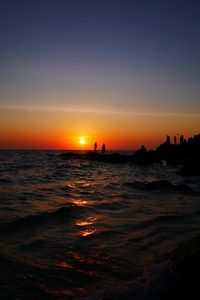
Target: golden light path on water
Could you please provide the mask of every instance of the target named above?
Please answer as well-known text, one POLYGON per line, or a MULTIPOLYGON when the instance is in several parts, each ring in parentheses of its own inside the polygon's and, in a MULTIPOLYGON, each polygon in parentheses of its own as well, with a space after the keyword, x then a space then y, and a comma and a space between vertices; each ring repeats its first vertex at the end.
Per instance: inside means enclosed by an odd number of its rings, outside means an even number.
POLYGON ((94 222, 98 219, 96 218, 90 217, 85 221, 77 221, 76 224, 78 226, 86 226, 94 224, 94 222))
POLYGON ((81 230, 79 234, 84 237, 86 237, 86 236, 94 234, 96 231, 96 230, 95 226, 94 226, 97 219, 96 217, 90 217, 85 220, 78 220, 75 224, 77 225, 75 226, 81 227, 88 227, 85 230, 81 230), (88 228, 89 225, 90 227, 92 224, 92 228, 88 228))
POLYGON ((94 201, 86 200, 88 201, 84 200, 73 200, 73 202, 72 203, 76 206, 82 206, 91 205, 95 202, 94 201))
MULTIPOLYGON (((75 222, 75 224, 77 227, 81 227, 90 226, 92 225, 92 228, 88 228, 85 230, 79 232, 79 236, 80 235, 84 237, 85 237, 89 235, 94 234, 96 232, 96 228, 94 226, 97 219, 96 217, 91 216, 84 220, 79 220, 75 222)), ((94 203, 94 201, 78 200, 74 200, 73 203, 74 205, 82 207, 80 206, 83 206, 90 205, 94 203)))
POLYGON ((95 233, 96 231, 96 229, 92 230, 93 229, 89 230, 86 230, 81 233, 82 236, 85 237, 89 235, 91 235, 95 233))

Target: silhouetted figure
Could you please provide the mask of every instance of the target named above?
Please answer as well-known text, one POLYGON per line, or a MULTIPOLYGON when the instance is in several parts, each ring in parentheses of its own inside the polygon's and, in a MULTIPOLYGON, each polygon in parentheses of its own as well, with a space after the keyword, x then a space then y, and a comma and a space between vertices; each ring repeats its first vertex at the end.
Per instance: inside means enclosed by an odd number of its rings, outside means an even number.
POLYGON ((184 140, 184 136, 182 134, 180 137, 180 144, 183 144, 184 140))
POLYGON ((174 144, 177 144, 177 138, 178 137, 174 136, 174 144))
POLYGON ((170 136, 168 134, 166 137, 166 144, 170 144, 170 136))
POLYGON ((200 142, 200 134, 196 135, 194 135, 193 140, 196 142, 200 142))
POLYGON ((104 154, 106 150, 105 144, 103 144, 102 147, 102 154, 104 154))
MULTIPOLYGON (((87 153, 83 153, 69 152, 58 155, 62 158, 67 159, 85 159, 103 162, 114 163, 124 163, 126 162, 140 164, 140 165, 152 163, 159 163, 163 161, 167 164, 178 165, 182 165, 181 175, 186 176, 200 176, 200 134, 197 134, 192 137, 188 138, 188 141, 186 141, 183 135, 176 134, 173 138, 174 144, 170 144, 170 136, 167 135, 166 140, 154 150, 147 150, 143 144, 133 155, 125 155, 117 153, 112 154, 104 155, 106 148, 105 144, 102 145, 102 150, 101 154, 94 151, 90 151, 87 153), (174 147, 175 142, 178 146, 174 147)), ((96 141, 93 149, 97 149, 95 145, 96 141)))
POLYGON ((97 149, 97 142, 95 142, 94 146, 94 150, 96 153, 97 149))
POLYGON ((178 145, 180 141, 180 138, 179 140, 180 135, 181 134, 177 133, 177 141, 178 145))

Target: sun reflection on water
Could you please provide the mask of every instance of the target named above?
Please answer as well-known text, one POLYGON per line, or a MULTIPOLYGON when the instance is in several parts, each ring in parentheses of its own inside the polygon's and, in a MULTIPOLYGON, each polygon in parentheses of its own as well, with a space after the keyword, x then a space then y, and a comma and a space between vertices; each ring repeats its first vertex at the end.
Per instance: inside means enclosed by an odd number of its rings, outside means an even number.
POLYGON ((73 266, 68 263, 64 261, 61 261, 57 263, 57 266, 60 267, 68 269, 73 269, 73 266))
POLYGON ((92 184, 90 183, 86 180, 77 180, 75 181, 76 185, 78 185, 84 187, 88 187, 92 184))
POLYGON ((81 221, 79 222, 80 221, 76 222, 76 225, 79 226, 85 226, 90 225, 93 223, 86 221, 81 221))
POLYGON ((93 225, 92 228, 88 228, 85 230, 80 232, 79 234, 84 237, 86 237, 86 236, 94 234, 96 231, 95 227, 94 229, 94 224, 97 219, 96 217, 90 217, 85 220, 79 220, 75 222, 76 226, 81 227, 83 227, 93 225))
POLYGON ((83 188, 87 188, 91 186, 91 183, 86 180, 76 180, 74 181, 70 181, 69 183, 69 181, 65 183, 67 187, 73 189, 83 187, 83 188))
POLYGON ((74 204, 78 206, 82 206, 87 205, 87 201, 83 200, 74 200, 73 203, 74 204))
POLYGON ((95 233, 96 231, 96 229, 89 229, 87 230, 86 230, 82 232, 81 233, 82 236, 85 237, 89 235, 91 235, 95 233))
POLYGON ((83 206, 90 205, 94 203, 94 201, 90 201, 82 200, 78 199, 80 200, 73 200, 73 202, 72 203, 77 206, 83 206))
POLYGON ((94 223, 96 220, 97 219, 93 217, 89 217, 87 220, 83 221, 77 221, 76 224, 78 226, 86 226, 94 224, 94 223))
POLYGON ((68 187, 74 189, 75 187, 75 185, 73 184, 67 184, 68 187))
POLYGON ((48 294, 55 296, 70 296, 71 298, 72 294, 72 291, 67 289, 59 289, 61 290, 54 289, 50 289, 42 283, 38 283, 38 287, 43 290, 48 294))

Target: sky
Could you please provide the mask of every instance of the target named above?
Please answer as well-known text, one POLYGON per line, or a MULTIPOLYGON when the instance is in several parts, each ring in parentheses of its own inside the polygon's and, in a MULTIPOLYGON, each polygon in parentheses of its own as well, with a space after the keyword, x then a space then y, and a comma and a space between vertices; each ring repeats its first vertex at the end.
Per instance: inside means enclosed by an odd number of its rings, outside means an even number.
POLYGON ((0 149, 92 149, 96 140, 99 150, 104 142, 108 149, 136 149, 143 144, 150 148, 154 148, 160 143, 164 141, 167 134, 172 135, 183 134, 186 138, 200 132, 200 20, 199 16, 200 6, 199 1, 169 0, 131 0, 29 0, 1 0, 0 5, 0 34, 1 38, 0 55, 0 149), (80 137, 85 137, 86 144, 80 144, 80 137))

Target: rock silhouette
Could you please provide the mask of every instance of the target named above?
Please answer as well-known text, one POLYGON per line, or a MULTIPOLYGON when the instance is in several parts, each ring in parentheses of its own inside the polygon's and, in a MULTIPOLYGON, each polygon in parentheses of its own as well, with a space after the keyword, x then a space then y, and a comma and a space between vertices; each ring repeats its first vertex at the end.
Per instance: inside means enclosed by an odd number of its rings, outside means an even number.
POLYGON ((181 166, 181 174, 184 176, 200 176, 200 134, 190 137, 187 142, 182 135, 179 144, 177 144, 177 140, 174 138, 174 144, 170 144, 170 136, 167 135, 166 141, 162 144, 157 147, 156 150, 147 150, 144 145, 133 154, 128 156, 123 154, 115 153, 110 154, 103 151, 99 153, 95 151, 90 151, 86 153, 66 152, 60 155, 61 158, 68 159, 74 158, 75 159, 79 159, 92 160, 101 162, 112 163, 126 163, 142 165, 156 163, 166 162, 166 164, 179 165, 181 166))

